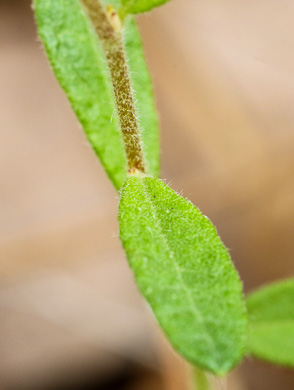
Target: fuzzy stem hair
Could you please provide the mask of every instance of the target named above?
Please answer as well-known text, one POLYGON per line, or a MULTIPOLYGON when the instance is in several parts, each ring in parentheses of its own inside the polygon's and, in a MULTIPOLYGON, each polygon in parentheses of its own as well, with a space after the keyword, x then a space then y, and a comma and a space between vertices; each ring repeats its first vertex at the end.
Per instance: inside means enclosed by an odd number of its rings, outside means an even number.
POLYGON ((105 11, 100 0, 81 0, 85 7, 90 19, 101 42, 106 58, 112 81, 118 116, 126 155, 128 164, 129 173, 139 172, 145 174, 145 165, 139 127, 136 113, 134 100, 124 48, 121 31, 121 26, 119 16, 112 7, 105 11))

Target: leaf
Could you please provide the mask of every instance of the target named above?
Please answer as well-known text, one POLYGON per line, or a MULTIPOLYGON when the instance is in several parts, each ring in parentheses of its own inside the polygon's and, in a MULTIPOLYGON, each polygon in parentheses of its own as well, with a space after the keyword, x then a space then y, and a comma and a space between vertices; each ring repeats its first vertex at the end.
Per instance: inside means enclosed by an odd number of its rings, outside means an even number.
POLYGON ((290 366, 294 366, 294 278, 282 281, 264 287, 250 294, 247 299, 247 305, 249 317, 249 350, 255 356, 274 363, 290 366))
POLYGON ((110 82, 103 53, 89 20, 78 0, 67 1, 63 0, 34 0, 36 18, 40 35, 43 41, 48 56, 56 76, 58 80, 68 97, 74 110, 84 129, 89 141, 105 168, 116 189, 120 187, 126 176, 126 164, 121 137, 118 131, 117 117, 113 115, 115 105, 110 82))
POLYGON ((154 8, 164 4, 165 3, 170 0, 121 0, 121 2, 124 8, 125 8, 125 12, 128 13, 134 14, 141 13, 149 11, 154 8))
POLYGON ((128 178, 122 190, 119 211, 120 237, 139 289, 149 303, 159 323, 176 350, 188 360, 205 369, 218 374, 224 374, 242 359, 246 342, 247 320, 245 306, 242 296, 242 288, 238 275, 231 262, 230 258, 213 225, 192 203, 178 195, 159 179, 137 176, 128 178))
MULTIPOLYGON (((117 189, 121 187, 127 176, 127 165, 117 117, 115 111, 115 104, 110 77, 105 57, 95 32, 80 0, 34 0, 35 13, 39 33, 56 76, 67 96, 94 150, 101 161, 109 177, 117 189)), ((133 77, 133 88, 140 91, 140 103, 139 110, 142 114, 141 124, 146 130, 143 134, 143 140, 146 144, 148 174, 157 175, 159 166, 158 127, 154 105, 149 74, 145 64, 139 35, 133 20, 128 20, 126 27, 126 43, 133 74, 140 73, 141 77, 133 77), (142 106, 147 107, 143 115, 142 106), (146 96, 142 93, 146 89, 146 96)))

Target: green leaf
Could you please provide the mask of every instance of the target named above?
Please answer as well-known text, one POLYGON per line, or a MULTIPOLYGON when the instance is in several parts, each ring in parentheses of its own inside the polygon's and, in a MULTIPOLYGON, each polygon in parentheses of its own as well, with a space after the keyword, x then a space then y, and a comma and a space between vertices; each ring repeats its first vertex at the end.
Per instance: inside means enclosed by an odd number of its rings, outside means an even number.
POLYGON ((91 24, 79 0, 34 0, 35 12, 39 33, 56 76, 59 82, 67 95, 76 114, 82 125, 90 143, 99 157, 114 185, 119 188, 125 179, 126 175, 126 160, 120 135, 118 131, 118 125, 117 118, 113 113, 115 105, 111 83, 103 53, 91 24))
POLYGON ((266 286, 250 294, 247 299, 247 305, 249 317, 249 350, 255 356, 265 360, 283 365, 294 366, 294 278, 266 286))
POLYGON ((135 278, 140 290, 149 303, 158 321, 175 349, 188 360, 205 369, 221 375, 225 373, 241 360, 245 351, 247 324, 246 310, 242 295, 242 287, 237 273, 224 246, 210 221, 190 202, 177 194, 159 179, 137 176, 128 178, 122 190, 119 211, 120 237, 130 265, 134 272, 135 278))
MULTIPOLYGON (((89 141, 102 163, 109 177, 117 189, 121 187, 127 176, 127 165, 117 117, 115 111, 115 104, 110 77, 103 51, 90 21, 80 1, 76 0, 34 0, 35 12, 39 33, 56 76, 70 101, 73 109, 83 127, 89 141)), ((140 91, 140 100, 139 110, 142 114, 141 123, 144 129, 143 136, 146 151, 148 174, 157 175, 159 166, 158 125, 155 111, 149 74, 145 64, 139 35, 134 20, 129 19, 126 23, 126 49, 129 56, 133 74, 140 73, 140 76, 133 77, 133 89, 140 91), (141 92, 147 90, 146 96, 141 92), (143 105, 146 109, 143 113, 143 105)))
POLYGON ((125 8, 125 12, 128 13, 134 14, 141 13, 149 11, 154 8, 164 4, 165 3, 170 0, 121 0, 121 2, 124 8, 125 8))

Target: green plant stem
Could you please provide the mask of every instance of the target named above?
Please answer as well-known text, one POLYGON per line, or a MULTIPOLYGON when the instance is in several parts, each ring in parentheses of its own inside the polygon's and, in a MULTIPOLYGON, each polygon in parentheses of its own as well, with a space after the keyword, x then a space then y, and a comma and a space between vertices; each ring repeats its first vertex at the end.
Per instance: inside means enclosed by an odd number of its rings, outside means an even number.
POLYGON ((81 0, 84 5, 89 16, 93 24, 97 34, 102 44, 103 49, 106 56, 113 86, 119 120, 128 164, 129 172, 132 173, 138 171, 145 174, 145 165, 141 142, 140 134, 131 85, 128 68, 125 55, 121 32, 121 25, 119 16, 113 8, 109 8, 106 12, 99 0, 81 0))
POLYGON ((193 382, 194 386, 193 390, 212 390, 210 384, 210 382, 208 378, 208 374, 203 370, 199 368, 194 366, 193 368, 192 366, 193 378, 193 382))

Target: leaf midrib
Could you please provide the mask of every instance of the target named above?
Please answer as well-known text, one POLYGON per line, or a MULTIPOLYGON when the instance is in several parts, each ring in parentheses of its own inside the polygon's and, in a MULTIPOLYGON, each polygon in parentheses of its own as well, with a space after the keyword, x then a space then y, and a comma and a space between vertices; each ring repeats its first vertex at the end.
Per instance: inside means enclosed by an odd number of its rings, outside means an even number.
POLYGON ((150 203, 153 214, 154 219, 164 243, 166 247, 175 270, 178 277, 181 285, 182 285, 188 299, 192 308, 194 316, 196 320, 200 321, 204 331, 207 340, 211 346, 216 356, 217 352, 216 346, 210 334, 207 330, 203 317, 201 313, 197 308, 188 287, 183 279, 182 274, 174 256, 174 252, 169 245, 168 240, 161 226, 160 219, 157 212, 156 207, 152 201, 148 192, 143 178, 142 183, 143 190, 146 198, 150 203))

